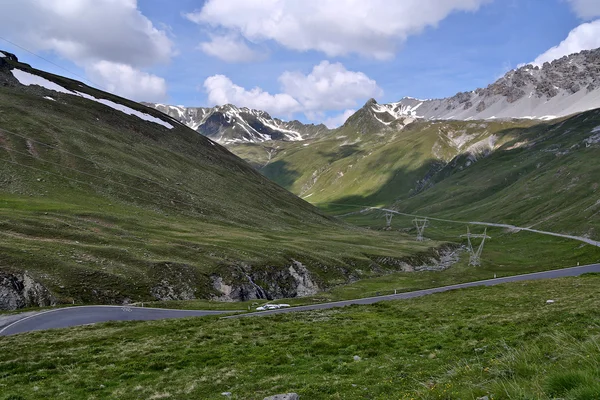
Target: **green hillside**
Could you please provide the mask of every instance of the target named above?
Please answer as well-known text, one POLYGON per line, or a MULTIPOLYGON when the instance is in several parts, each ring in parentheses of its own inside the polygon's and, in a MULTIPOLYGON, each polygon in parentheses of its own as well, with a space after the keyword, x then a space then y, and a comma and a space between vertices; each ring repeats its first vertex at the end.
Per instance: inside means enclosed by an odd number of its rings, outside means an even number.
MULTIPOLYGON (((590 111, 558 120, 543 122, 527 120, 449 121, 406 121, 386 126, 374 121, 365 106, 349 119, 345 125, 325 137, 303 143, 280 143, 275 155, 259 170, 265 175, 308 201, 336 214, 356 211, 358 206, 393 206, 399 211, 427 216, 438 216, 470 221, 474 220, 516 224, 598 238, 600 204, 598 190, 600 171, 600 110, 590 111)), ((229 147, 233 152, 247 159, 253 159, 253 145, 229 147)))
MULTIPOLYGON (((429 252, 438 243, 416 244, 408 236, 370 231, 350 226, 326 216, 311 205, 274 184, 227 150, 157 111, 94 89, 75 81, 36 70, 11 58, 0 58, 0 282, 9 292, 24 273, 49 290, 57 302, 121 302, 126 300, 171 299, 218 296, 229 286, 239 298, 295 296, 299 291, 290 266, 319 288, 398 268, 372 261, 383 255, 395 259, 429 252), (43 78, 65 89, 82 93, 61 93, 36 85, 23 86, 12 74, 14 68, 43 78), (151 122, 115 109, 115 105, 133 110, 163 123, 151 122)), ((48 303, 36 297, 42 289, 37 287, 25 304, 48 303)))

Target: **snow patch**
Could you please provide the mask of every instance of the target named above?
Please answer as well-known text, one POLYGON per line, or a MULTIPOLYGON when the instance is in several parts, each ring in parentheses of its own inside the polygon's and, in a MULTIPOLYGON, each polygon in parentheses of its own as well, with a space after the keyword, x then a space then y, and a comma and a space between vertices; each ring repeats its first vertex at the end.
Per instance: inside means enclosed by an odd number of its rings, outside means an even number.
POLYGON ((48 96, 44 96, 44 100, 45 99, 53 101, 57 101, 53 98, 48 96))
MULTIPOLYGON (((172 125, 160 119, 139 111, 133 109, 124 105, 120 104, 104 99, 100 99, 84 93, 75 91, 71 91, 51 81, 37 75, 32 74, 28 72, 17 69, 12 69, 12 74, 21 84, 26 86, 35 85, 43 87, 47 89, 80 97, 100 103, 129 115, 132 115, 147 121, 156 123, 166 127, 169 129, 173 129, 172 125)), ((55 100, 47 96, 44 98, 55 100)))
POLYGON ((74 92, 79 96, 102 104, 122 112, 126 114, 135 116, 143 120, 156 123, 161 125, 169 129, 175 128, 170 124, 159 118, 154 117, 150 115, 133 109, 124 105, 116 103, 106 99, 99 99, 93 96, 80 92, 74 92))
MULTIPOLYGON (((421 102, 415 105, 416 106, 405 105, 400 102, 385 104, 374 104, 372 107, 372 111, 376 113, 388 113, 395 119, 408 116, 411 117, 419 117, 416 111, 422 104, 423 106, 423 101, 417 100, 421 102)), ((383 121, 377 119, 381 122, 383 121)))
POLYGON ((600 132, 600 126, 595 127, 594 129, 592 129, 591 133, 595 133, 600 132))
POLYGON ((385 122, 380 119, 375 115, 373 115, 376 120, 383 124, 387 126, 388 126, 394 121, 386 122, 385 122))
POLYGON ((36 75, 17 69, 10 70, 13 75, 21 84, 26 86, 35 85, 43 87, 47 89, 62 93, 71 94, 73 95, 74 93, 59 85, 40 76, 36 75))

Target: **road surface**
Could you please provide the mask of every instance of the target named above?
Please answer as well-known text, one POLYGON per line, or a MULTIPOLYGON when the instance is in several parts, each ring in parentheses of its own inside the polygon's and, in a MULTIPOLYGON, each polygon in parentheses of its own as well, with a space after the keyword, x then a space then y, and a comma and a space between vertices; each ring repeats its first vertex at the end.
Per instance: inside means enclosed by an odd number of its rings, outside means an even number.
MULTIPOLYGON (((227 313, 229 311, 202 311, 180 310, 118 306, 82 306, 78 307, 62 308, 26 316, 0 330, 0 336, 9 335, 37 330, 68 327, 110 321, 151 320, 211 315, 227 313)), ((355 304, 364 305, 384 301, 408 299, 458 289, 480 286, 491 286, 511 282, 547 279, 578 276, 585 273, 600 273, 600 264, 584 266, 527 274, 459 284, 416 291, 397 294, 302 306, 227 316, 222 318, 252 317, 294 312, 317 310, 348 306, 355 304)))
POLYGON ((262 316, 292 312, 317 310, 341 307, 357 304, 361 305, 377 303, 381 301, 398 300, 414 298, 436 293, 465 288, 480 286, 491 286, 511 282, 547 279, 578 276, 585 273, 600 273, 600 263, 591 265, 527 274, 506 277, 472 282, 453 285, 391 295, 373 297, 303 306, 244 314, 240 314, 224 317, 225 319, 232 318, 262 316))
POLYGON ((183 310, 147 308, 124 306, 78 306, 76 307, 60 308, 31 315, 27 315, 20 319, 0 329, 0 336, 20 333, 38 330, 69 327, 111 321, 155 320, 162 319, 190 317, 213 315, 226 313, 230 311, 213 311, 183 310))

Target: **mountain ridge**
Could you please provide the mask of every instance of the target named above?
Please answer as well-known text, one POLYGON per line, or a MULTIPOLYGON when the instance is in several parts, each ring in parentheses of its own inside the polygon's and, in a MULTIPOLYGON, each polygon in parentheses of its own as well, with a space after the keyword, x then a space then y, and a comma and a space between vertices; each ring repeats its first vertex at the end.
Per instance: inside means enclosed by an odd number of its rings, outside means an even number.
POLYGON ((222 144, 251 143, 257 143, 274 140, 287 141, 299 141, 312 138, 329 130, 324 124, 305 124, 297 120, 285 121, 273 117, 265 111, 236 106, 231 104, 212 107, 193 107, 175 106, 157 103, 141 103, 147 106, 154 108, 168 115, 194 130, 222 144))
MULTIPOLYGON (((379 104, 375 99, 369 99, 363 107, 350 116, 342 126, 357 124, 360 131, 384 127, 401 128, 417 119, 438 120, 463 120, 524 119, 549 120, 600 107, 600 48, 572 54, 539 66, 528 64, 510 71, 487 87, 458 93, 451 97, 436 99, 419 99, 412 97, 405 97, 396 102, 379 104)), ((299 121, 285 121, 270 116, 267 112, 228 104, 211 108, 174 106, 154 103, 143 103, 168 115, 182 123, 224 145, 259 143, 269 141, 302 141, 311 139, 335 131, 322 124, 305 124, 299 121)))
POLYGON ((465 92, 460 92, 453 96, 439 99, 418 99, 411 97, 405 97, 396 102, 384 104, 379 104, 372 99, 367 102, 364 107, 370 107, 376 113, 388 117, 385 121, 379 120, 384 125, 388 125, 395 119, 410 117, 432 120, 463 120, 524 119, 548 120, 594 109, 600 107, 600 48, 572 54, 539 66, 528 64, 510 71, 487 87, 465 92))

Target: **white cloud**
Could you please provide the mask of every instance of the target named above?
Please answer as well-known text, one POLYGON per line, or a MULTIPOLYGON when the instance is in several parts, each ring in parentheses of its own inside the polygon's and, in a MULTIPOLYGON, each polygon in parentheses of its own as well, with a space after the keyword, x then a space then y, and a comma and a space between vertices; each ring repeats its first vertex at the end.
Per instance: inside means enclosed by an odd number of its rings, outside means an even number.
POLYGON ((541 65, 545 62, 549 62, 567 55, 585 50, 595 49, 600 47, 600 19, 592 22, 580 25, 571 31, 565 40, 564 40, 558 45, 550 49, 537 57, 533 63, 536 65, 541 65))
POLYGON ((272 40, 289 49, 300 51, 316 50, 323 52, 329 56, 337 56, 355 53, 380 59, 385 59, 393 56, 398 43, 430 26, 434 26, 454 11, 475 11, 484 3, 491 0, 406 0, 400 1, 378 0, 347 0, 342 2, 335 0, 208 0, 200 10, 186 14, 187 18, 196 23, 221 28, 242 36, 254 43, 268 40, 272 40))
POLYGON ((81 65, 91 61, 105 60, 141 67, 168 61, 173 54, 173 45, 165 32, 155 28, 150 20, 139 12, 136 0, 20 0, 18 1, 3 1, 0 16, 0 31, 3 36, 13 40, 32 50, 52 50, 64 57, 81 65))
POLYGON ((234 104, 241 107, 246 107, 264 110, 277 115, 289 115, 301 110, 300 104, 294 98, 287 94, 271 94, 257 87, 249 90, 235 84, 227 77, 223 75, 215 75, 206 79, 204 83, 204 87, 208 94, 208 101, 212 105, 234 104))
POLYGON ((25 47, 32 51, 52 51, 82 67, 101 83, 108 85, 108 89, 113 88, 119 93, 136 98, 144 96, 159 96, 164 89, 164 80, 138 70, 160 63, 168 62, 174 54, 173 44, 164 30, 157 29, 150 20, 137 9, 137 0, 19 0, 17 1, 2 1, 0 17, 0 35, 25 47), (109 70, 126 74, 122 77, 108 75, 109 70))
POLYGON ((308 75, 297 72, 285 72, 278 78, 281 85, 281 93, 272 94, 257 87, 249 90, 235 84, 227 77, 223 75, 215 75, 205 79, 204 88, 208 94, 208 100, 211 105, 220 105, 230 103, 240 106, 264 110, 276 115, 287 117, 294 113, 302 112, 310 119, 316 119, 323 116, 324 112, 332 110, 342 110, 352 108, 369 98, 379 96, 383 93, 375 81, 369 78, 362 72, 349 71, 340 63, 333 64, 324 61, 314 67, 308 75))
POLYGON ((600 1, 596 0, 568 0, 574 10, 576 15, 583 20, 587 20, 595 18, 600 16, 600 1))
POLYGON ((92 81, 99 84, 105 89, 120 96, 138 101, 159 102, 164 101, 167 97, 167 85, 164 79, 154 75, 136 69, 126 64, 122 64, 105 61, 101 61, 86 67, 86 72, 92 81))
POLYGON ((374 81, 361 72, 348 71, 341 63, 331 63, 324 61, 315 66, 310 74, 305 75, 300 72, 285 72, 279 77, 284 92, 289 94, 298 100, 303 106, 304 110, 310 111, 333 110, 338 110, 355 106, 357 99, 363 99, 380 96, 383 92, 374 81))
POLYGON ((344 124, 348 118, 356 112, 356 110, 350 109, 349 109, 341 113, 328 118, 324 121, 324 123, 328 128, 333 129, 338 127, 344 124))
POLYGON ((250 49, 243 40, 230 34, 231 35, 217 36, 211 36, 211 41, 200 43, 200 49, 207 54, 213 56, 230 63, 258 61, 262 58, 261 54, 250 49))

